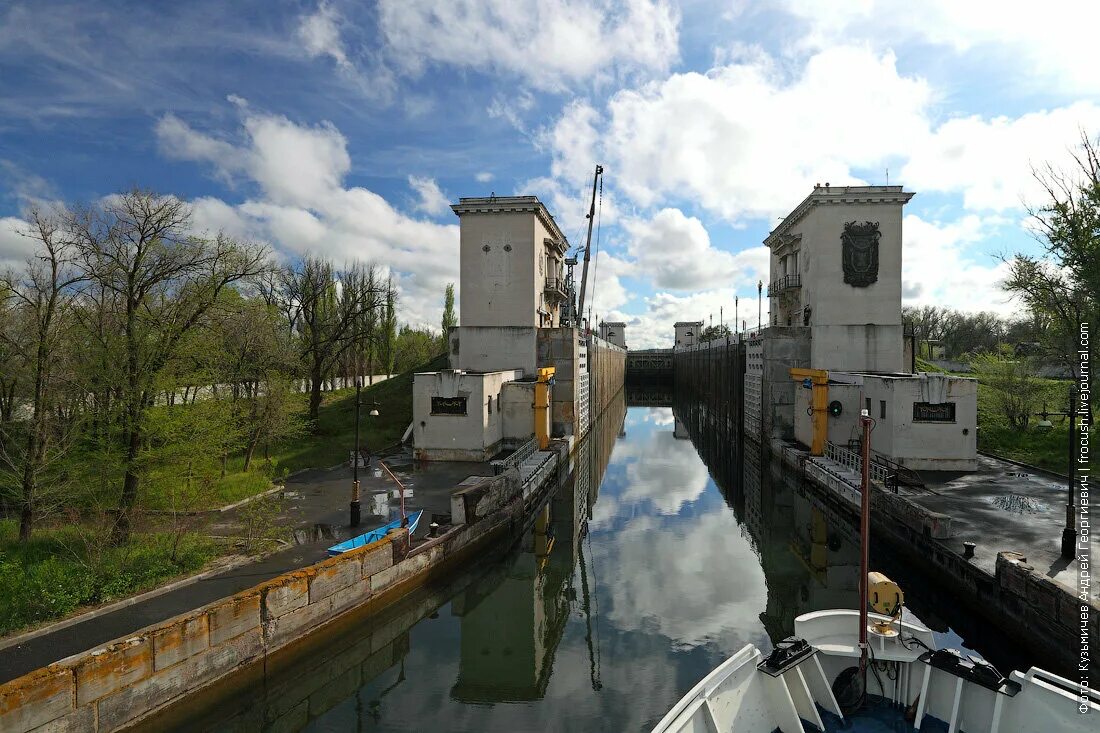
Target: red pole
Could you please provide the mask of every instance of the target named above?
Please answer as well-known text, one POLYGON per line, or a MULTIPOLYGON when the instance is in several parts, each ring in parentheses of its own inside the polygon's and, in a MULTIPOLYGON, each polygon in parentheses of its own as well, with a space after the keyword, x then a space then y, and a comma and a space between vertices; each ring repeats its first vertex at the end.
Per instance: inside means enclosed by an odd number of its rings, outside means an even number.
POLYGON ((861 454, 861 520, 860 524, 861 544, 860 574, 859 578, 860 612, 859 644, 860 650, 860 669, 863 680, 863 689, 866 690, 866 675, 868 656, 868 593, 870 510, 870 433, 871 419, 865 409, 861 415, 860 422, 862 429, 861 454))
POLYGON ((379 459, 379 463, 389 476, 399 487, 400 493, 400 508, 402 520, 402 527, 407 526, 407 521, 405 507, 404 487, 403 485, 381 459, 379 459))

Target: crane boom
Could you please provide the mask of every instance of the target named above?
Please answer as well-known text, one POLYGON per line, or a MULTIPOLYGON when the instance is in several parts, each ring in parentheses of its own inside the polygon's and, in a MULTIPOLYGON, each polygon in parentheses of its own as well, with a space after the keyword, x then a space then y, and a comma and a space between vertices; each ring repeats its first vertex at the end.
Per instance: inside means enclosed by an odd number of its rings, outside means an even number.
POLYGON ((578 328, 582 325, 587 282, 587 277, 591 251, 592 232, 595 212, 597 185, 603 173, 603 167, 597 163, 595 170, 590 208, 588 215, 587 237, 585 249, 581 286, 578 306, 576 314, 576 324, 578 328))

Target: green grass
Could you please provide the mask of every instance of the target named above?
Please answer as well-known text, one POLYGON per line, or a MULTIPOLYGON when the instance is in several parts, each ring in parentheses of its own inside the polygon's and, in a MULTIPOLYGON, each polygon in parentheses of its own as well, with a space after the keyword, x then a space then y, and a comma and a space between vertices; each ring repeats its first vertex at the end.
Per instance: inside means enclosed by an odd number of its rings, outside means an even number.
MULTIPOLYGON (((355 389, 346 389, 326 393, 313 434, 273 448, 271 456, 279 471, 294 471, 305 468, 324 467, 347 461, 349 453, 354 448, 355 420, 355 389)), ((447 367, 447 356, 440 356, 426 364, 377 384, 363 389, 360 430, 360 440, 371 449, 379 449, 393 445, 399 441, 412 420, 412 388, 414 372, 437 371, 447 367), (379 415, 375 417, 368 416, 376 401, 379 415)))
POLYGON ((128 546, 112 547, 86 529, 74 526, 37 530, 29 543, 18 543, 17 522, 3 519, 0 523, 0 635, 5 635, 27 627, 62 618, 85 606, 102 604, 157 586, 170 579, 197 571, 220 553, 219 546, 211 540, 197 535, 184 536, 174 560, 171 556, 172 538, 166 534, 136 535, 128 546))
MULTIPOLYGON (((1069 451, 1068 440, 1069 421, 1057 416, 1051 417, 1053 429, 1043 430, 1035 428, 1041 417, 1034 416, 1027 430, 1015 431, 995 407, 993 389, 979 382, 978 395, 978 446, 980 450, 1064 474, 1068 472, 1069 451)), ((1067 402, 1069 382, 1042 378, 1045 392, 1034 407, 1036 411, 1042 408, 1044 399, 1049 410, 1064 410, 1067 402)))
MULTIPOLYGON (((227 505, 261 492, 272 486, 272 480, 302 469, 328 467, 345 462, 354 446, 355 424, 355 389, 351 388, 323 393, 318 418, 313 428, 301 436, 272 446, 267 459, 259 449, 248 472, 243 471, 243 455, 233 455, 228 459, 226 475, 214 481, 207 498, 211 508, 227 505)), ((370 449, 381 449, 397 443, 412 420, 412 386, 414 373, 418 371, 436 371, 447 367, 447 356, 439 356, 427 364, 363 389, 360 423, 360 441, 370 449), (376 402, 379 416, 368 415, 376 402)), ((172 506, 170 481, 151 476, 144 484, 141 501, 144 508, 163 510, 172 506)), ((304 420, 308 408, 308 394, 298 394, 293 397, 304 420)))

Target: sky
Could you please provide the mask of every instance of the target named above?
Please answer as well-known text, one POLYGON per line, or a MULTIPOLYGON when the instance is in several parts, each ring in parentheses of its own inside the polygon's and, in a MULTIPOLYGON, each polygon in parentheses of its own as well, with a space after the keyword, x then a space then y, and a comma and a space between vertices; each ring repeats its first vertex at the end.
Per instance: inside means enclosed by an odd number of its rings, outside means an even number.
POLYGON ((315 252, 339 261, 370 260, 390 270, 401 287, 401 320, 439 329, 445 285, 458 279, 458 220, 448 207, 461 196, 535 194, 545 202, 574 247, 582 245, 594 165, 606 168, 590 287, 598 319, 626 321, 629 347, 669 346, 675 320, 732 321, 737 297, 739 318, 754 327, 758 280, 768 280, 765 235, 818 184, 901 184, 917 194, 904 210, 903 303, 1014 314, 1019 308, 1000 288, 1008 253, 1042 251, 1027 226, 1027 206, 1043 203, 1031 173, 1033 166, 1065 165, 1079 132, 1100 132, 1100 75, 1093 73, 1091 32, 1100 25, 1100 4, 1087 0, 974 0, 722 1, 700 0, 481 0, 353 2, 349 0, 4 1, 0 3, 0 267, 17 265, 29 255, 30 243, 18 234, 26 207, 43 202, 83 203, 136 185, 190 200, 196 231, 267 242, 284 261, 315 252))

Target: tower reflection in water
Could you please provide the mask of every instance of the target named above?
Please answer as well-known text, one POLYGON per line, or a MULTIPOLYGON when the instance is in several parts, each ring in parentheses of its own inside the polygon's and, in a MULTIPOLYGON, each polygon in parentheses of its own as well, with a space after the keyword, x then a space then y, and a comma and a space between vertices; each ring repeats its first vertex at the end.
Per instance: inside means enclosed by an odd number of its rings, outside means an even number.
POLYGON ((580 612, 586 619, 591 685, 599 690, 599 650, 595 632, 595 604, 589 569, 591 553, 585 554, 588 521, 616 438, 625 433, 625 401, 621 398, 613 401, 576 455, 571 479, 562 485, 536 514, 532 529, 523 535, 518 553, 473 584, 451 602, 451 612, 461 618, 460 672, 450 695, 459 702, 497 702, 541 700, 553 668, 554 656, 572 612, 580 612))

